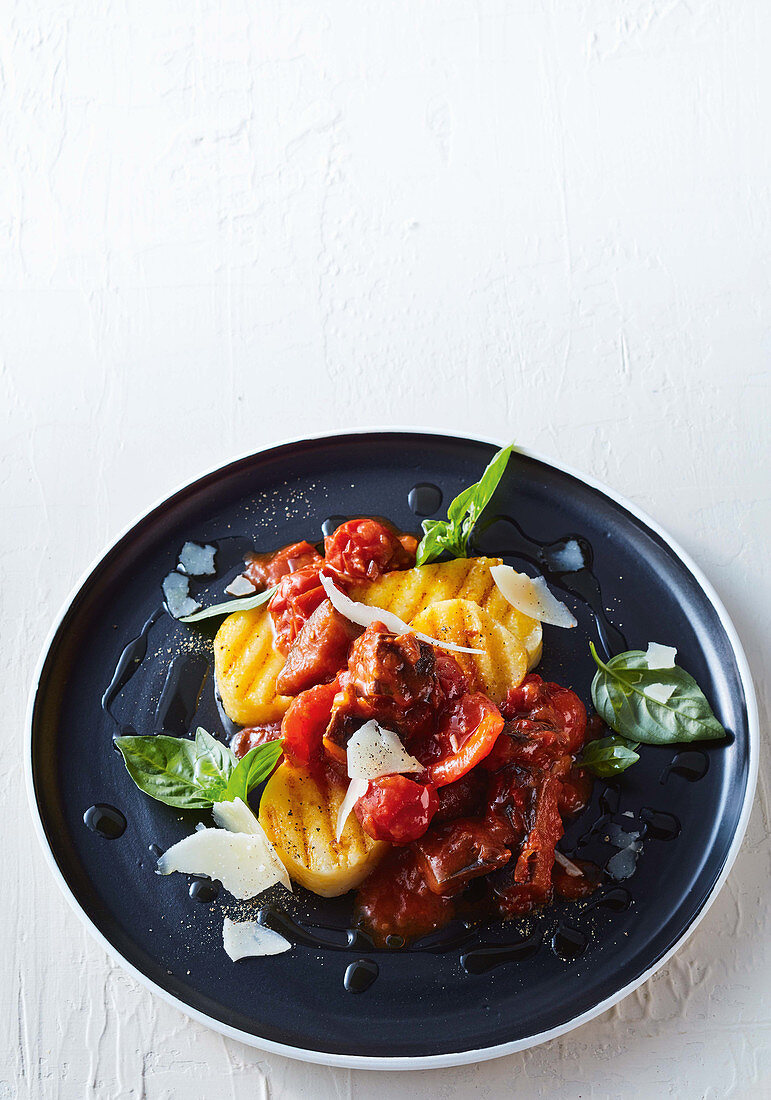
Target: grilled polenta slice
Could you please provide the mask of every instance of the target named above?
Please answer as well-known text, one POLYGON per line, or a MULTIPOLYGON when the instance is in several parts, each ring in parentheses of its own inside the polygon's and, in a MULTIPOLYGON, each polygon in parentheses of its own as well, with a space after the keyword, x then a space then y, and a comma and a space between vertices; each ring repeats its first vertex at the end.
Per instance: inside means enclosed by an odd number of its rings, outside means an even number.
POLYGON ((532 669, 540 662, 542 647, 542 632, 541 623, 521 613, 511 606, 495 585, 489 567, 502 563, 500 558, 469 558, 429 564, 409 570, 390 572, 371 582, 362 582, 350 591, 352 598, 371 606, 377 606, 394 613, 406 622, 410 622, 426 608, 438 602, 457 599, 474 602, 511 633, 520 639, 527 653, 527 668, 532 669))
POLYGON ((349 815, 339 842, 335 839, 337 815, 347 789, 346 784, 316 776, 307 770, 297 768, 285 761, 270 778, 261 799, 259 817, 260 822, 286 868, 292 880, 323 897, 339 896, 358 886, 373 869, 390 847, 387 843, 374 840, 364 833, 354 813, 349 815))
POLYGON ((452 599, 433 604, 421 612, 410 624, 414 629, 440 641, 446 641, 484 651, 477 654, 451 652, 453 656, 468 675, 474 688, 483 692, 497 704, 505 700, 508 689, 519 685, 527 672, 528 664, 526 650, 518 638, 477 604, 467 599, 452 599))
POLYGON ((225 712, 231 720, 245 727, 280 719, 292 701, 290 697, 279 695, 276 690, 276 679, 285 663, 285 657, 275 649, 270 617, 266 605, 252 610, 233 613, 224 620, 214 640, 215 678, 225 712))

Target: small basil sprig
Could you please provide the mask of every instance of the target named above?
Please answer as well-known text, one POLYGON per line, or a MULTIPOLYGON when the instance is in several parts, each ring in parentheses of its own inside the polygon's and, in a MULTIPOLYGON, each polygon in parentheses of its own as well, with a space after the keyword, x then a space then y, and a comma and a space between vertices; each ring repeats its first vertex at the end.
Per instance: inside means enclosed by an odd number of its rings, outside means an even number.
POLYGON ((620 736, 613 735, 587 743, 578 766, 588 770, 600 778, 610 778, 624 771, 639 760, 639 754, 634 751, 637 746, 636 742, 631 742, 620 736))
POLYGON ((276 585, 253 596, 230 600, 208 607, 189 615, 180 617, 178 621, 188 624, 195 623, 213 617, 228 615, 235 612, 252 610, 266 603, 272 596, 276 589, 276 585))
POLYGON ((206 809, 216 802, 233 800, 240 796, 245 802, 249 793, 270 774, 282 751, 281 740, 275 740, 253 748, 239 761, 231 749, 199 727, 194 741, 160 734, 147 736, 132 735, 115 738, 115 743, 123 757, 128 773, 139 788, 151 797, 168 805, 184 809, 206 809))
POLYGON ((619 734, 631 741, 657 745, 725 738, 727 733, 714 715, 706 698, 693 677, 677 666, 664 669, 648 669, 646 652, 630 651, 615 656, 605 663, 598 656, 594 644, 590 643, 591 654, 598 667, 591 689, 594 706, 604 722, 619 734), (674 690, 664 703, 646 694, 646 687, 661 683, 674 690))
POLYGON ((467 487, 448 505, 447 520, 425 520, 422 524, 424 535, 417 549, 416 564, 420 566, 429 563, 446 552, 455 558, 467 556, 469 540, 474 527, 498 485, 509 460, 514 444, 498 451, 486 468, 479 481, 467 487))

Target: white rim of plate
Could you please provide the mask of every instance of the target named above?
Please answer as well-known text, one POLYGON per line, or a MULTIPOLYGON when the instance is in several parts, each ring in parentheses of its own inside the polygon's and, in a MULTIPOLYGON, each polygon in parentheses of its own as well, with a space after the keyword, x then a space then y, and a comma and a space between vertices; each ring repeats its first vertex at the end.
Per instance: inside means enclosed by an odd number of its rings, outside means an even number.
POLYGON ((756 697, 750 668, 733 622, 710 582, 685 550, 644 511, 597 480, 528 448, 515 446, 515 451, 569 475, 597 490, 632 514, 660 537, 690 571, 713 606, 731 644, 745 695, 749 737, 749 770, 740 817, 721 872, 698 914, 668 951, 643 974, 590 1009, 555 1028, 513 1042, 437 1055, 398 1057, 357 1056, 310 1050, 274 1042, 229 1026, 189 1006, 153 982, 125 958, 95 926, 75 898, 50 849, 35 796, 32 763, 32 718, 40 679, 47 655, 57 632, 72 603, 101 561, 133 528, 164 503, 202 479, 243 460, 287 446, 351 435, 394 433, 425 435, 486 443, 501 448, 507 441, 448 430, 410 426, 361 426, 284 439, 250 451, 204 471, 163 496, 126 526, 86 569, 66 599, 47 636, 35 670, 27 707, 24 764, 28 798, 35 829, 47 862, 71 908, 106 952, 141 984, 188 1017, 221 1034, 255 1048, 313 1064, 351 1068, 398 1071, 450 1067, 490 1060, 539 1045, 564 1035, 613 1007, 654 975, 688 939, 709 910, 725 882, 739 852, 751 812, 757 780, 759 756, 759 723, 756 697))

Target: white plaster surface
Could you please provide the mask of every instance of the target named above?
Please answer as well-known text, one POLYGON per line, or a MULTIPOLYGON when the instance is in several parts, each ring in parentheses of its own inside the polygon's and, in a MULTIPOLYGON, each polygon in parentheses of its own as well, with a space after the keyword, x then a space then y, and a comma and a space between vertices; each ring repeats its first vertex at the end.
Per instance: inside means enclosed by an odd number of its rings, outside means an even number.
POLYGON ((203 468, 282 437, 349 425, 409 423, 510 437, 600 478, 653 514, 702 565, 736 620, 757 679, 763 734, 768 719, 767 628, 771 613, 768 433, 771 336, 771 6, 763 0, 417 0, 71 1, 7 0, 0 16, 0 567, 2 571, 0 1014, 0 1098, 321 1098, 762 1097, 771 1095, 768 753, 747 838, 727 886, 691 940, 658 975, 620 1005, 562 1040, 490 1064, 401 1075, 317 1068, 245 1048, 186 1020, 113 965, 64 904, 31 833, 18 761, 27 686, 49 623, 74 581, 107 541, 148 504, 203 468))

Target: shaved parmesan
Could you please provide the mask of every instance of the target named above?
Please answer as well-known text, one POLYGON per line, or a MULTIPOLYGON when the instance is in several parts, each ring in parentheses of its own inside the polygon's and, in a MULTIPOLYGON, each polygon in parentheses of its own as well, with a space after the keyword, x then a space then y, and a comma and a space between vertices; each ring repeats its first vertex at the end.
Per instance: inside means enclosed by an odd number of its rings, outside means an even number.
POLYGON ((385 775, 422 771, 424 766, 406 751, 397 734, 382 727, 373 719, 364 724, 350 739, 347 746, 347 768, 349 777, 353 779, 363 779, 369 781, 385 775))
POLYGON ((256 585, 247 577, 243 574, 239 574, 225 589, 225 593, 235 597, 243 597, 252 594, 256 589, 256 585))
POLYGON ((267 853, 270 857, 279 881, 287 890, 292 891, 291 880, 285 867, 274 847, 265 833, 258 819, 249 806, 240 798, 230 801, 214 803, 212 807, 212 812, 217 825, 234 833, 248 834, 262 838, 267 853))
POLYGON ((179 557, 178 566, 184 573, 190 576, 209 576, 215 573, 214 561, 216 549, 213 545, 200 545, 187 540, 184 545, 179 557))
POLYGON ((186 615, 190 615, 200 608, 201 604, 189 596, 189 579, 185 576, 175 571, 167 575, 162 582, 162 586, 167 609, 172 618, 178 619, 186 615))
POLYGON ((368 780, 362 779, 352 779, 349 785, 345 796, 339 808, 337 817, 336 828, 336 840, 339 842, 347 820, 356 803, 366 792, 369 784, 368 780))
POLYGON ((661 704, 665 704, 675 691, 675 686, 657 682, 645 686, 644 691, 644 695, 661 704))
POLYGON ((675 658, 677 654, 677 648, 665 646, 655 642, 649 642, 646 654, 646 662, 649 669, 654 670, 671 668, 675 666, 675 658))
POLYGON ((564 854, 555 849, 554 856, 555 861, 561 865, 569 876, 574 877, 581 877, 583 874, 582 870, 575 864, 567 858, 564 854))
POLYGON ((238 899, 244 900, 253 897, 281 881, 281 876, 276 867, 273 853, 267 848, 265 835, 227 832, 219 829, 205 829, 195 832, 171 847, 158 859, 158 871, 164 875, 176 872, 206 876, 220 880, 225 888, 238 899))
POLYGON ((579 571, 585 567, 586 563, 583 551, 576 539, 569 539, 559 548, 551 550, 548 554, 548 563, 550 568, 556 572, 566 573, 579 571))
POLYGON ((256 921, 234 921, 225 916, 223 923, 223 948, 232 961, 237 961, 246 957, 255 957, 279 954, 291 949, 291 943, 278 933, 265 927, 256 921))
POLYGON ((412 633, 425 642, 446 650, 473 654, 485 652, 482 650, 469 648, 431 638, 419 632, 412 630, 410 626, 393 613, 384 609, 363 604, 353 600, 339 589, 330 578, 321 573, 320 578, 321 583, 334 608, 351 621, 365 628, 375 622, 381 622, 390 631, 396 634, 412 633))
POLYGON ((577 626, 577 621, 565 604, 557 600, 550 591, 543 577, 531 578, 523 573, 518 573, 510 566, 500 564, 491 567, 490 572, 497 587, 504 597, 514 608, 527 616, 548 624, 564 628, 573 628, 577 626))

